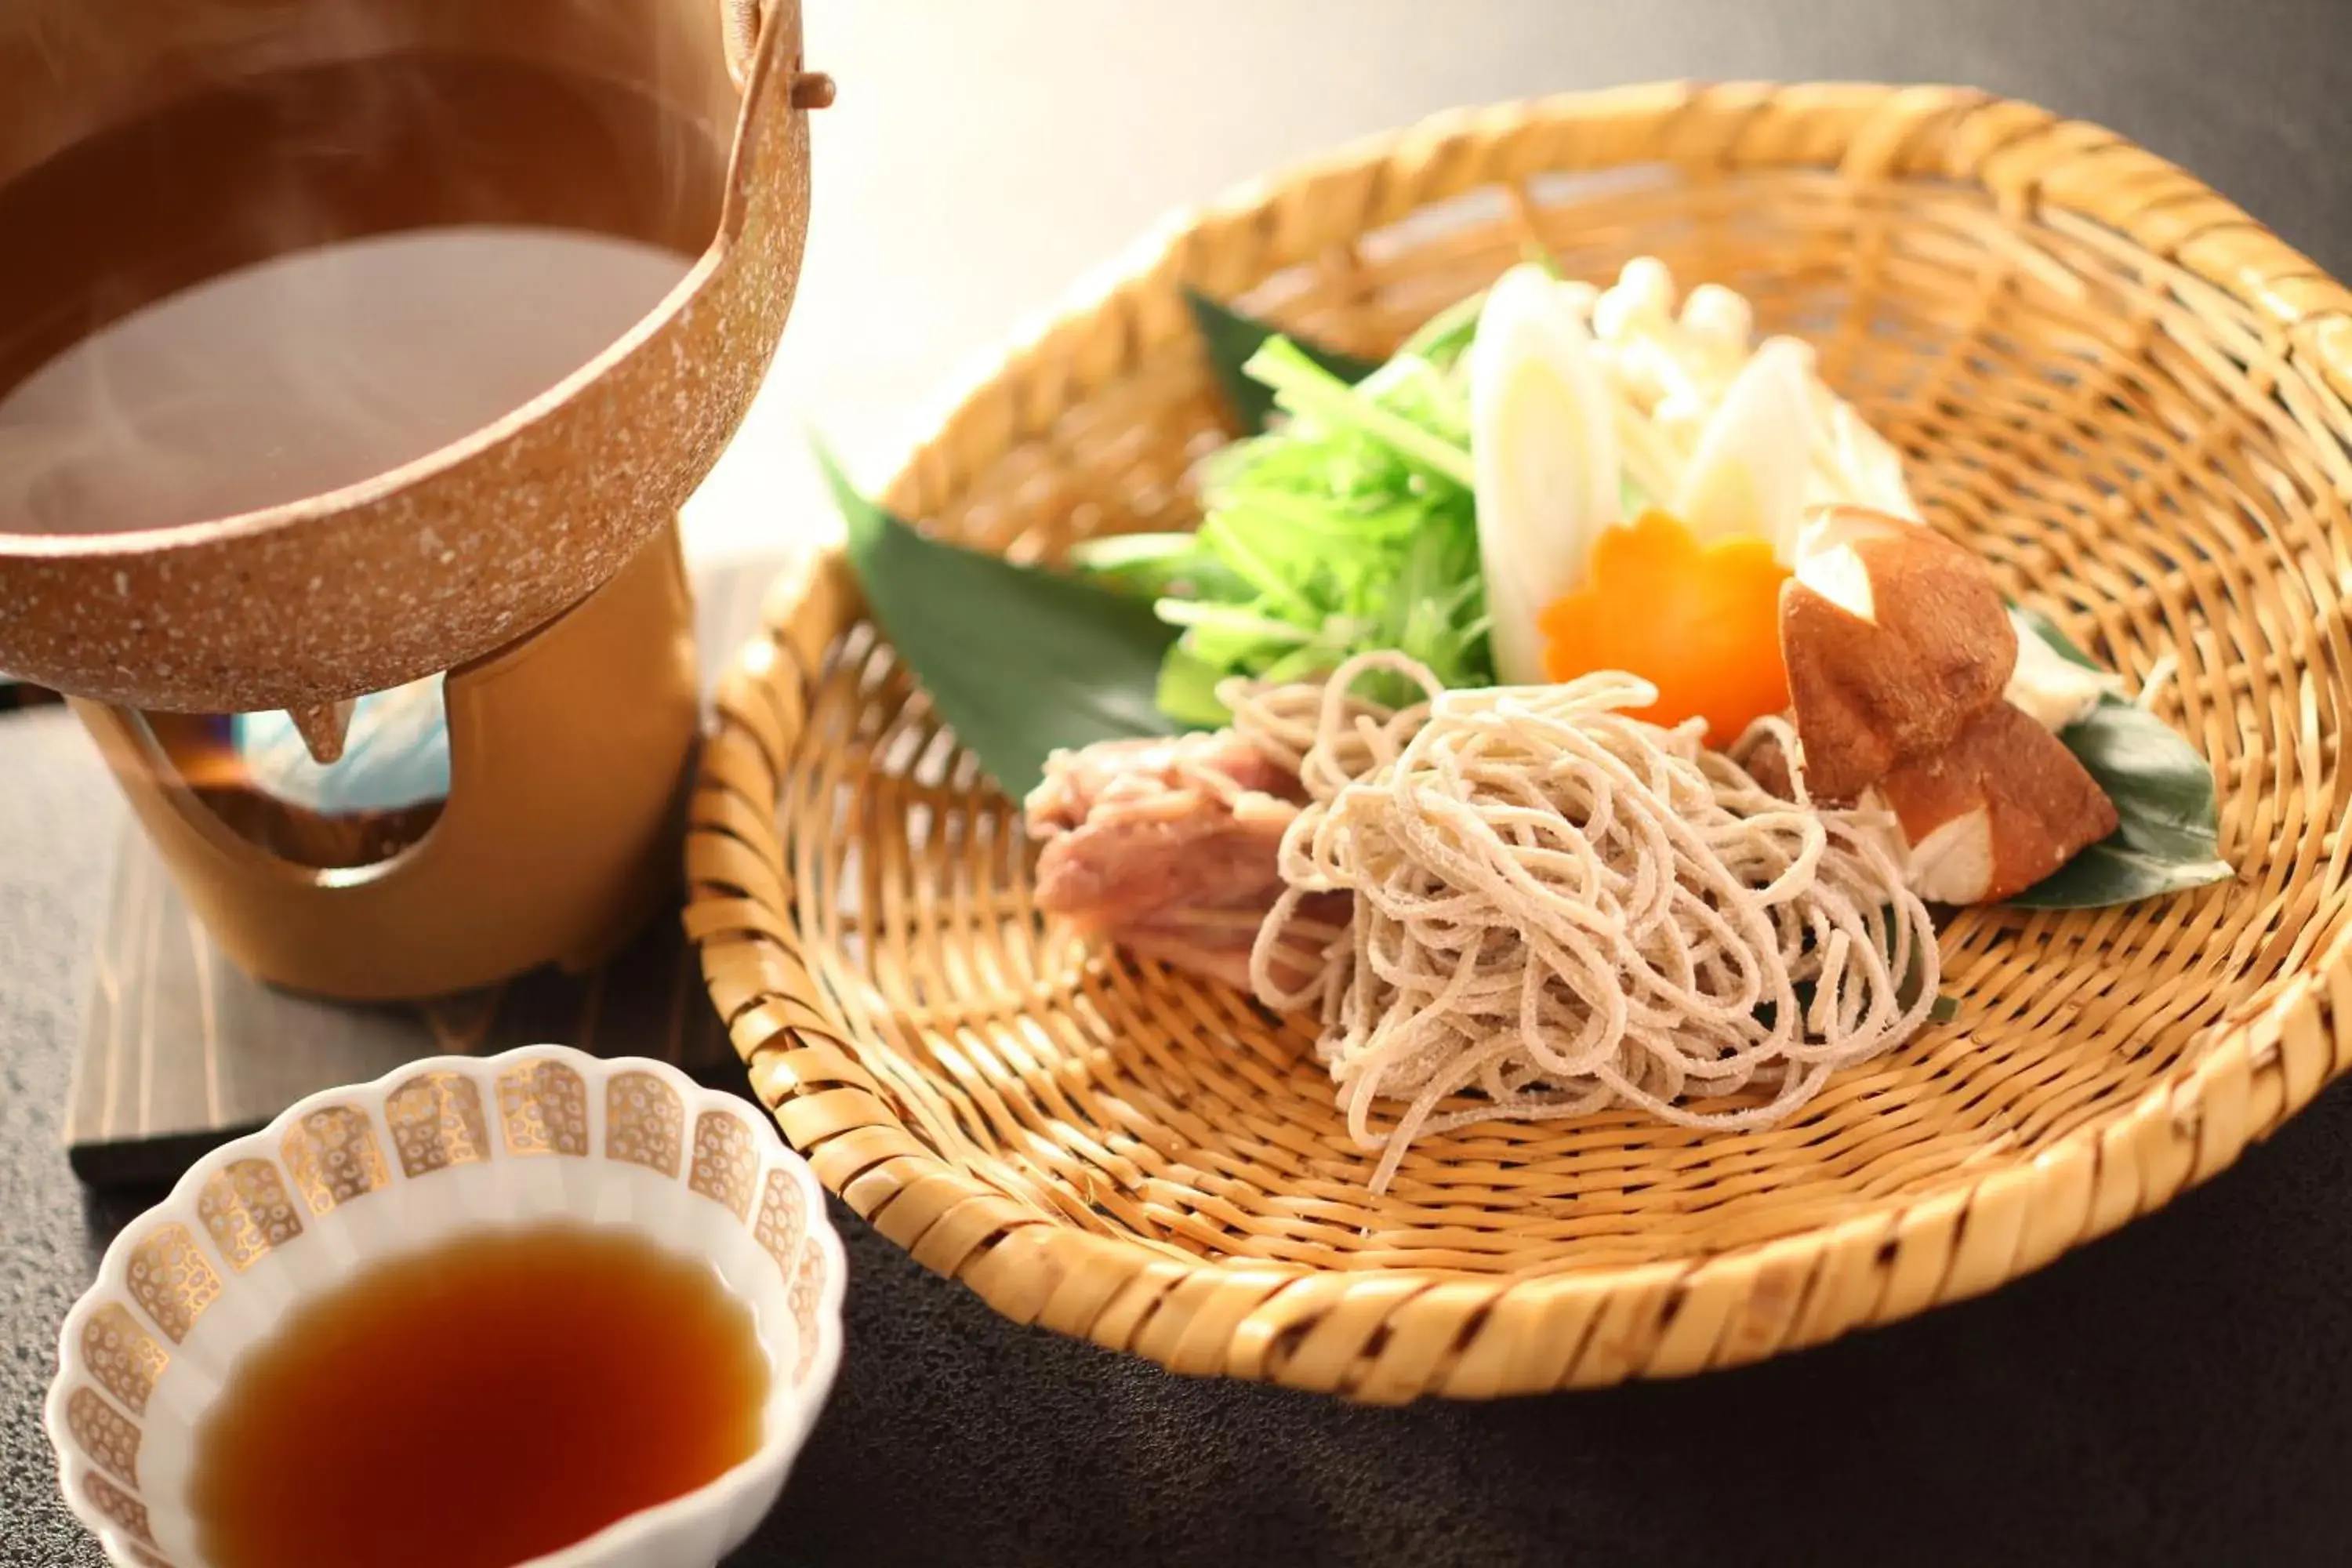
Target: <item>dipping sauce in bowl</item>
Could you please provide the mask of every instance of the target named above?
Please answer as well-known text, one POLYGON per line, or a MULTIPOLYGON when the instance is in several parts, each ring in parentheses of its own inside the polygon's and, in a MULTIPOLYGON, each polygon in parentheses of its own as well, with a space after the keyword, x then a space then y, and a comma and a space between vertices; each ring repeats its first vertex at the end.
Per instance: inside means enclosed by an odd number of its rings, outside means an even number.
POLYGON ((554 1223, 467 1235, 369 1266, 290 1313, 279 1331, 239 1356, 218 1401, 198 1430, 189 1495, 205 1560, 220 1568, 318 1568, 323 1542, 339 1568, 509 1568, 583 1540, 620 1518, 698 1489, 759 1449, 771 1373, 751 1312, 725 1289, 713 1269, 626 1230, 554 1223))
POLYGON ((43 1411, 64 1499, 121 1568, 714 1568, 770 1510, 829 1390, 841 1352, 844 1258, 815 1177, 760 1106, 658 1061, 535 1046, 488 1057, 426 1058, 371 1082, 323 1090, 197 1160, 166 1198, 123 1227, 59 1331, 59 1368, 43 1411))

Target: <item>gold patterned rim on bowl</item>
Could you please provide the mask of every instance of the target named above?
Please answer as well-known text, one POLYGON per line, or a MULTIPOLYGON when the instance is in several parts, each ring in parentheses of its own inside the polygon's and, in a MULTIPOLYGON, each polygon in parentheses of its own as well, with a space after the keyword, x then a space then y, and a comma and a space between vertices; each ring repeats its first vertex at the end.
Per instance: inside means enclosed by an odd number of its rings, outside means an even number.
POLYGON ((60 1365, 44 1413, 66 1500, 120 1568, 205 1568, 185 1496, 199 1423, 240 1352, 266 1338, 291 1308, 379 1258, 453 1236, 565 1217, 635 1231, 667 1251, 709 1261, 730 1291, 750 1308, 773 1373, 760 1449, 700 1489, 623 1519, 527 1568, 668 1568, 717 1562, 768 1512, 828 1392, 840 1356, 844 1259, 814 1176, 752 1104, 697 1084, 667 1064, 541 1046, 486 1058, 425 1058, 367 1084, 326 1090, 297 1102, 268 1127, 205 1155, 161 1204, 123 1228, 60 1331, 60 1365))
POLYGON ((1826 377, 1904 451, 1925 513, 2136 686, 2172 662, 2153 702, 2215 764, 2233 884, 2092 913, 1967 910, 1943 934, 1958 1019, 1841 1077, 1799 1118, 1769 1132, 1698 1134, 1617 1112, 1558 1122, 1475 1126, 1415 1145, 1386 1197, 1372 1198, 1303 1026, 1269 1021, 1237 994, 1079 944, 1034 916, 1017 811, 980 781, 871 629, 839 553, 820 550, 772 591, 764 628, 727 677, 694 807, 688 928, 756 1088, 824 1183, 927 1266, 964 1281, 1003 1312, 1192 1373, 1265 1380, 1373 1400, 1506 1394, 1740 1364, 1983 1291, 2163 1204, 2306 1103, 2352 1054, 2334 1007, 2352 985, 2340 858, 2347 637, 2336 586, 2351 554, 2352 295, 2190 176, 2110 132, 2022 104, 1946 88, 1658 85, 1456 113, 1243 190, 1177 223, 953 405, 882 498, 943 537, 1046 560, 1079 536, 1192 521, 1188 468, 1224 431, 1182 291, 1192 287, 1346 350, 1374 354, 1540 243, 1570 275, 1604 279, 1639 253, 1748 294, 1763 328, 1811 338, 1826 377))

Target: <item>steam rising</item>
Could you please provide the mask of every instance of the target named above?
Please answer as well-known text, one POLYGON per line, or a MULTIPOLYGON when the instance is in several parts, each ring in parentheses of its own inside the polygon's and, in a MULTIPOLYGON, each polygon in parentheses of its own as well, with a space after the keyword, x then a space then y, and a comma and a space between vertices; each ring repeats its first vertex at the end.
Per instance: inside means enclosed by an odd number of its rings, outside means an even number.
POLYGON ((435 450, 550 388, 644 317, 686 272, 688 259, 668 249, 610 236, 478 225, 386 236, 278 258, 201 285, 123 318, 44 367, 0 402, 0 531, 83 532, 168 526, 254 510, 355 483, 435 450))
POLYGON ((717 0, 498 0, 497 5, 418 5, 415 0, 194 0, 129 25, 110 6, 28 0, 0 34, 0 532, 102 532, 183 524, 283 502, 369 479, 488 424, 575 371, 658 303, 715 234, 736 94, 726 77, 717 0))

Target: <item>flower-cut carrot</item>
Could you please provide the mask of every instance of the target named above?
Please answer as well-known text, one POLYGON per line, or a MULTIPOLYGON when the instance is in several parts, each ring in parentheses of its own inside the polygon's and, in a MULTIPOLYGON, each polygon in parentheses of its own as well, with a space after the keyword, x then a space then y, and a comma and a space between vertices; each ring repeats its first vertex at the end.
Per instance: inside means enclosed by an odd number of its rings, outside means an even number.
POLYGON ((1727 747, 1759 717, 1784 710, 1789 702, 1788 679, 1779 640, 1779 596, 1789 571, 1776 560, 1771 542, 1759 537, 1729 537, 1701 546, 1680 521, 1654 510, 1633 524, 1608 528, 1595 542, 1583 584, 1546 607, 1538 623, 1547 640, 1546 671, 1559 682, 1599 670, 1616 669, 1641 676, 1658 688, 1659 700, 1636 716, 1668 726, 1697 715, 1707 720, 1709 743, 1727 747))

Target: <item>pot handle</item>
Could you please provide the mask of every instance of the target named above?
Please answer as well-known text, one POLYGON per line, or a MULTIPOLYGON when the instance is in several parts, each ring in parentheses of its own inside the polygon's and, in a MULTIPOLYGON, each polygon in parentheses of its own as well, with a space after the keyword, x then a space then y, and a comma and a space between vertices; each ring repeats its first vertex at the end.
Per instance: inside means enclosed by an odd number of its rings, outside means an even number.
MULTIPOLYGON (((835 99, 835 85, 830 76, 800 68, 801 0, 717 0, 724 61, 742 97, 720 221, 719 244, 730 243, 741 235, 757 195, 772 179, 798 193, 784 220, 797 229, 804 226, 807 176, 805 111, 827 107, 835 99)), ((800 239, 795 233, 792 247, 796 255, 800 239)))
POLYGON ((763 17, 763 0, 719 0, 725 60, 729 71, 739 89, 748 85, 763 17))
MULTIPOLYGON (((739 89, 748 88, 771 6, 771 0, 719 0, 725 61, 730 76, 739 89)), ((821 73, 796 74, 791 89, 793 107, 805 110, 829 107, 835 93, 832 79, 821 73)))

